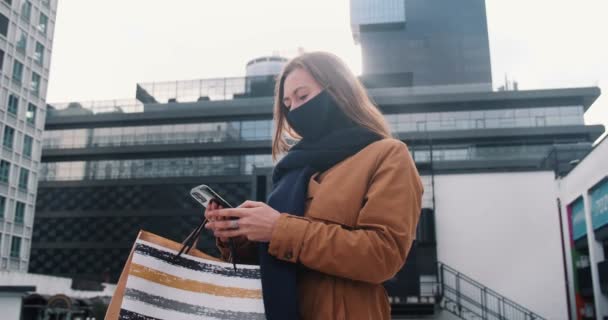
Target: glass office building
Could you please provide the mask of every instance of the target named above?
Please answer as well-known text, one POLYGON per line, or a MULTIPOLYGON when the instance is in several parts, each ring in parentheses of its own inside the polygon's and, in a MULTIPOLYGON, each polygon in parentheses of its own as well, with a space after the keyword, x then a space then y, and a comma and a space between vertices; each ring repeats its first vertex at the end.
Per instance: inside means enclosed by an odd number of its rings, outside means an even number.
MULTIPOLYGON (((55 105, 48 114, 44 137, 31 272, 78 277, 117 279, 137 231, 141 228, 180 240, 200 221, 202 210, 188 195, 189 188, 201 183, 209 183, 234 204, 249 199, 264 200, 269 187, 269 170, 272 166, 270 145, 272 133, 272 98, 243 90, 211 100, 197 98, 191 91, 164 98, 154 98, 158 102, 122 101, 123 108, 113 101, 55 105)), ((557 174, 567 173, 570 161, 589 151, 593 141, 603 133, 603 126, 585 126, 582 115, 599 95, 598 88, 581 88, 546 90, 413 95, 396 88, 367 88, 385 115, 395 135, 408 144, 425 183, 424 219, 432 219, 433 202, 432 175, 442 173, 521 171, 555 169, 557 174), (560 153, 559 163, 547 160, 557 149, 560 153)), ((420 228, 420 259, 428 258, 432 265, 432 254, 424 253, 424 241, 432 231, 420 228)), ((213 79, 198 82, 214 84, 214 90, 231 91, 215 85, 229 80, 213 79)), ((201 249, 213 252, 214 244, 208 238, 201 242, 201 249)), ((169 91, 163 84, 156 84, 162 95, 169 91)), ((156 91, 149 90, 145 97, 155 97, 156 91)), ((206 93, 208 88, 197 88, 193 91, 206 93)), ((242 84, 252 79, 241 79, 242 84)), ((172 82, 177 87, 184 83, 172 82)))
POLYGON ((43 130, 46 117, 46 96, 57 6, 57 0, 2 0, 0 4, 0 134, 2 138, 2 146, 0 150, 0 270, 27 271, 30 258, 30 250, 34 221, 35 205, 37 194, 43 130))
POLYGON ((421 1, 417 0, 351 0, 351 26, 354 39, 361 45, 363 74, 370 78, 379 77, 384 78, 389 77, 398 78, 402 85, 417 86, 459 86, 461 91, 491 90, 492 84, 489 44, 484 0, 466 0, 462 1, 436 0, 421 1))

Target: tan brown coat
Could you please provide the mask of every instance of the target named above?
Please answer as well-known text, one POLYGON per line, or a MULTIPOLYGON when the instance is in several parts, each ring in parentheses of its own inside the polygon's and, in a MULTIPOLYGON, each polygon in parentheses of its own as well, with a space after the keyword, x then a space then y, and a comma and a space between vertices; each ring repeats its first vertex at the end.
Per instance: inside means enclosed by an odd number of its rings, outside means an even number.
MULTIPOLYGON (((304 218, 283 213, 275 225, 268 252, 279 259, 304 265, 298 273, 299 296, 301 319, 390 319, 390 306, 382 283, 395 275, 403 265, 414 239, 421 208, 423 188, 418 172, 405 144, 395 139, 385 139, 371 144, 359 152, 324 172, 315 174, 310 179, 304 218)), ((254 244, 246 243, 241 246, 238 253, 240 257, 251 257, 255 255, 254 244)), ((223 246, 219 246, 225 258, 230 253, 223 246)))

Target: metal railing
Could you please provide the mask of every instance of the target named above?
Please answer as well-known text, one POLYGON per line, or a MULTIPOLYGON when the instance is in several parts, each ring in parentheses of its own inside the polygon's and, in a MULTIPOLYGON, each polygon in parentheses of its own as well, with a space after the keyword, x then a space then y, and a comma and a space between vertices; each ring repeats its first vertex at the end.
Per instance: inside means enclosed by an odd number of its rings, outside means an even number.
POLYGON ((444 309, 463 319, 470 320, 476 319, 491 320, 545 320, 542 317, 516 303, 442 263, 438 261, 438 281, 440 286, 441 306, 444 309))

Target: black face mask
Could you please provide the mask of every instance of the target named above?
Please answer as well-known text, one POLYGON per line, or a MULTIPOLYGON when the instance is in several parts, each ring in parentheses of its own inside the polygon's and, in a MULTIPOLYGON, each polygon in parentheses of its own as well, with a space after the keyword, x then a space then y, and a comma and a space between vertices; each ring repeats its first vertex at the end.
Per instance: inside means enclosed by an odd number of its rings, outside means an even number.
POLYGON ((335 130, 354 126, 354 124, 340 109, 332 97, 324 90, 296 109, 291 111, 287 114, 286 119, 291 127, 304 139, 309 140, 317 140, 322 137, 335 130))

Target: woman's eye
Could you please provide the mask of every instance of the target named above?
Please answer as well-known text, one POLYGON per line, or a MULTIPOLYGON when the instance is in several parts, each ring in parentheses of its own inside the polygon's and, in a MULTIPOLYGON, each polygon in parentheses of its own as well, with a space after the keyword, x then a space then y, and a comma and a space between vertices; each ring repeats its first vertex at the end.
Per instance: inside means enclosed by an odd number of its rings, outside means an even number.
POLYGON ((304 95, 299 97, 301 99, 299 100, 303 100, 306 99, 308 95, 304 95))

